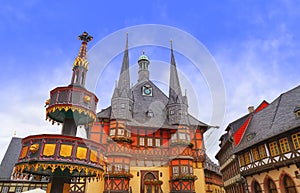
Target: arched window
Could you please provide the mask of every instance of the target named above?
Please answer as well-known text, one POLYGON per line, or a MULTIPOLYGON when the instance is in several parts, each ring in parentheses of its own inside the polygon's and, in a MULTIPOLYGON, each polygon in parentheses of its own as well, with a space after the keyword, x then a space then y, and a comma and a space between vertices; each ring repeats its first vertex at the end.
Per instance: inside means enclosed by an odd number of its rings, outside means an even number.
POLYGON ((262 191, 261 187, 257 181, 255 181, 254 184, 254 193, 262 193, 262 191))
POLYGON ((275 183, 273 182, 274 181, 269 178, 267 182, 268 190, 269 193, 277 193, 277 191, 275 183))
POLYGON ((85 76, 84 72, 82 72, 81 83, 82 86, 84 83, 84 77, 85 79, 84 74, 85 76))
POLYGON ((297 193, 294 182, 293 181, 288 175, 285 175, 283 179, 284 188, 286 193, 297 193))

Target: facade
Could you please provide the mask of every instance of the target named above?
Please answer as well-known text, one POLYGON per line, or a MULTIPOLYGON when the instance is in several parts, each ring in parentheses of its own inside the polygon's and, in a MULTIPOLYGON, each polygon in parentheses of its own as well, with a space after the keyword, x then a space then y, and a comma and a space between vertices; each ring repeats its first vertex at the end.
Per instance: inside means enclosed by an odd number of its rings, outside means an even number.
POLYGON ((239 171, 239 164, 237 159, 235 155, 234 154, 234 148, 233 135, 243 124, 248 118, 251 114, 248 114, 243 117, 229 124, 224 135, 221 136, 220 141, 220 146, 221 148, 219 152, 217 153, 216 158, 219 162, 220 166, 220 172, 221 170, 224 186, 225 191, 226 189, 226 193, 241 193, 246 192, 245 189, 246 188, 245 183, 239 171))
POLYGON ((209 157, 206 157, 206 159, 204 163, 204 171, 205 175, 206 191, 208 193, 225 193, 224 186, 223 188, 222 174, 220 173, 220 169, 218 165, 212 162, 209 157))
POLYGON ((145 193, 159 193, 163 192, 180 193, 201 193, 206 191, 208 185, 219 192, 222 188, 221 177, 216 166, 208 158, 205 165, 206 157, 203 136, 210 126, 198 120, 188 113, 188 98, 182 94, 173 49, 171 44, 170 80, 168 96, 159 89, 150 79, 150 59, 143 53, 138 59, 139 68, 138 75, 138 81, 135 85, 131 86, 129 70, 128 45, 128 37, 127 37, 123 60, 118 81, 113 93, 110 106, 96 114, 95 111, 98 99, 94 94, 86 90, 84 86, 88 68, 88 62, 86 56, 87 43, 93 38, 85 32, 78 38, 83 42, 73 65, 73 73, 70 85, 53 89, 50 93, 50 97, 46 102, 46 114, 49 121, 63 124, 61 135, 50 135, 46 134, 29 136, 19 141, 19 146, 15 146, 15 151, 8 150, 8 154, 15 152, 20 152, 10 157, 16 159, 10 161, 10 167, 5 169, 6 178, 0 181, 1 193, 19 192, 37 187, 45 189, 50 193, 59 192, 74 192, 79 193, 83 192, 126 193, 136 192, 145 193), (84 125, 87 132, 87 140, 75 136, 78 125, 84 125))
MULTIPOLYGON (((233 149, 229 154, 234 158, 239 170, 240 179, 245 182, 245 188, 242 192, 264 192, 293 193, 300 192, 299 170, 300 164, 300 148, 299 144, 300 140, 300 121, 299 117, 300 113, 299 109, 300 101, 300 86, 295 88, 282 94, 270 104, 263 102, 260 107, 248 115, 248 122, 244 129, 239 128, 236 132, 231 135, 233 149)), ((221 164, 223 160, 221 155, 225 150, 225 146, 221 146, 221 149, 216 156, 221 164)), ((225 171, 221 165, 221 169, 223 176, 225 171)), ((224 184, 226 188, 226 180, 224 184)))
POLYGON ((97 114, 97 121, 92 127, 88 137, 96 142, 107 145, 106 154, 108 161, 107 169, 103 182, 94 183, 90 186, 97 186, 105 192, 139 192, 143 193, 158 192, 205 192, 205 185, 203 163, 205 160, 205 154, 203 140, 203 134, 209 127, 208 125, 199 121, 188 113, 188 104, 187 97, 182 94, 173 49, 171 49, 170 79, 168 96, 159 89, 150 79, 150 59, 143 53, 138 60, 139 67, 138 76, 138 81, 134 86, 130 87, 129 61, 128 54, 128 40, 127 40, 120 74, 111 99, 111 105, 97 114))

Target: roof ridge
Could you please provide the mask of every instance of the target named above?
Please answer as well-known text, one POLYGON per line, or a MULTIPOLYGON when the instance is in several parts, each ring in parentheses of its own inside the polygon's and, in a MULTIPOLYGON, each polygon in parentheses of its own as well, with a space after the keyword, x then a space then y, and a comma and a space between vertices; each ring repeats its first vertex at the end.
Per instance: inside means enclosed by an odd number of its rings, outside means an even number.
POLYGON ((279 106, 280 105, 283 94, 286 94, 285 93, 281 94, 278 98, 278 103, 277 103, 275 112, 271 122, 270 128, 269 129, 271 130, 273 126, 273 124, 277 114, 279 106))

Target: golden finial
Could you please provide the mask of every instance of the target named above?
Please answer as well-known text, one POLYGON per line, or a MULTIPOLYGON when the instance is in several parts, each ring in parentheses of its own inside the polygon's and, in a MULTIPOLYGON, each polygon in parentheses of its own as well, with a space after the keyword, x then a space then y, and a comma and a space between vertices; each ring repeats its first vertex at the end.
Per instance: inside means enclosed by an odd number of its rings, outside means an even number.
POLYGON ((14 131, 13 135, 16 136, 16 131, 14 131))
POLYGON ((78 35, 78 39, 82 41, 83 42, 88 42, 92 40, 94 38, 87 33, 88 32, 83 32, 83 34, 79 36, 78 35))

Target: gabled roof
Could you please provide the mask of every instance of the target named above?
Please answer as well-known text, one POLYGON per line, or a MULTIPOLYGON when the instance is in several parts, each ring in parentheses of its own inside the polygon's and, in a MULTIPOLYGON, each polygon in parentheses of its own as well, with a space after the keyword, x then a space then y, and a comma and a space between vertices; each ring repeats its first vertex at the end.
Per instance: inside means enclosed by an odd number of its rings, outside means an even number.
POLYGON ((248 126, 240 143, 234 152, 238 152, 243 150, 263 141, 271 138, 280 134, 296 128, 300 127, 300 119, 295 117, 294 109, 300 106, 300 86, 295 88, 282 94, 269 105, 260 111, 254 114, 251 121, 248 126))
MULTIPOLYGON (((133 126, 141 126, 157 128, 178 128, 168 124, 167 117, 166 106, 169 100, 167 96, 151 81, 147 79, 147 81, 140 82, 133 86, 131 90, 134 102, 133 108, 133 112, 132 114, 133 120, 126 121, 128 125, 133 126), (143 96, 141 91, 144 85, 151 85, 152 89, 153 96, 143 96), (153 117, 149 117, 148 112, 150 111, 153 113, 153 117)), ((210 126, 200 121, 191 115, 188 115, 188 120, 190 125, 209 128, 210 126)), ((98 119, 109 119, 111 114, 111 106, 107 108, 100 111, 97 115, 98 119)))
POLYGON ((231 133, 235 133, 243 124, 248 118, 250 115, 250 113, 247 114, 240 118, 234 121, 229 124, 225 131, 229 131, 231 128, 231 133))
POLYGON ((13 137, 11 140, 11 141, 5 154, 0 166, 0 179, 11 179, 11 177, 15 163, 17 163, 18 159, 21 149, 21 143, 22 139, 20 138, 13 137))

